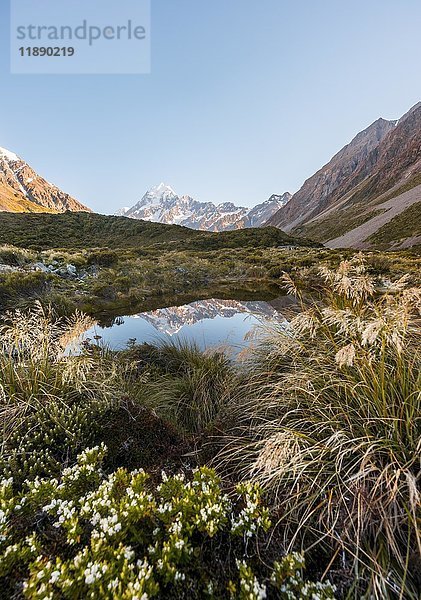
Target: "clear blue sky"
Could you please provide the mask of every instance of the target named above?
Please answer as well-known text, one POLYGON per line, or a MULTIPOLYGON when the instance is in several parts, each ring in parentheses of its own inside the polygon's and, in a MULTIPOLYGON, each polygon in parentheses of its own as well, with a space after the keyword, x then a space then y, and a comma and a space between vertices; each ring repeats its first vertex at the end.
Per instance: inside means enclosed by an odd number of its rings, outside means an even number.
POLYGON ((152 71, 151 75, 109 76, 9 75, 9 12, 7 0, 1 0, 0 96, 1 100, 0 144, 24 157, 38 172, 99 212, 111 213, 121 206, 134 204, 150 186, 165 180, 180 194, 187 193, 202 201, 231 201, 249 206, 261 202, 274 193, 294 191, 359 131, 379 117, 396 118, 421 99, 421 2, 414 0, 354 0, 350 2, 326 0, 152 0, 152 71))

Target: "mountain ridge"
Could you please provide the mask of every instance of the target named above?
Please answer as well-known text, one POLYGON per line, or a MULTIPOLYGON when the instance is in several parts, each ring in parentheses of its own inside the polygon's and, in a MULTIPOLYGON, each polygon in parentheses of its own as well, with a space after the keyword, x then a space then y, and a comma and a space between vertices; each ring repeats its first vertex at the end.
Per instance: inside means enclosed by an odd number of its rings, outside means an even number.
POLYGON ((210 202, 200 202, 187 195, 180 196, 169 186, 163 182, 147 191, 141 199, 133 206, 127 210, 119 209, 118 214, 125 217, 159 223, 180 225, 194 229, 217 232, 261 226, 282 206, 288 202, 292 195, 287 192, 280 195, 274 194, 266 201, 251 208, 236 205, 231 202, 225 202, 217 204, 210 202))
MULTIPOLYGON (((376 223, 390 229, 389 236, 390 247, 397 247, 406 240, 393 239, 394 219, 421 200, 421 189, 416 188, 421 182, 421 103, 417 103, 398 120, 388 121, 381 118, 359 133, 326 164, 305 182, 298 192, 294 194, 289 203, 268 220, 267 224, 276 226, 295 235, 309 237, 333 247, 373 247, 369 238, 374 235, 376 223), (384 218, 372 221, 382 211, 391 211, 384 218), (358 228, 357 235, 346 235, 358 228), (402 194, 414 189, 410 197, 402 194), (392 204, 386 202, 395 198, 392 204)), ((410 232, 416 244, 418 234, 417 223, 410 232)))
POLYGON ((21 214, 5 213, 1 214, 0 244, 9 244, 21 247, 38 249, 57 248, 136 248, 140 251, 142 247, 157 245, 162 246, 162 251, 180 248, 194 250, 216 250, 220 248, 304 246, 305 247, 321 247, 318 243, 308 240, 295 238, 274 227, 240 229, 217 233, 197 230, 176 225, 170 225, 95 213, 69 212, 59 214, 35 214, 25 213, 21 214))
POLYGON ((68 210, 74 212, 92 212, 89 208, 42 177, 25 161, 13 152, 0 147, 0 212, 7 212, 60 213, 68 210))

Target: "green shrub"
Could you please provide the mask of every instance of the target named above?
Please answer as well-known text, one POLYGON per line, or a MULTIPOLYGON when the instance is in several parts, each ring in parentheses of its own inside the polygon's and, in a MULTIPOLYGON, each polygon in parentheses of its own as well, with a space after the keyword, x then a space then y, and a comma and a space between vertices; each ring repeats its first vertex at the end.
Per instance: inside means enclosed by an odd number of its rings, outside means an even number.
POLYGON ((29 252, 21 249, 9 246, 0 247, 0 264, 5 264, 11 266, 22 266, 28 262, 29 262, 29 252))
POLYGON ((115 279, 115 286, 121 291, 125 293, 127 293, 130 289, 133 283, 131 278, 127 276, 120 276, 115 279))
POLYGON ((91 292, 93 295, 105 300, 115 300, 117 296, 117 292, 116 288, 112 284, 102 281, 98 281, 91 285, 91 292))
POLYGON ((163 471, 161 484, 153 486, 143 470, 128 472, 122 468, 106 476, 101 468, 106 448, 102 446, 87 450, 80 455, 75 466, 63 470, 59 478, 34 479, 17 491, 11 478, 0 482, 0 505, 2 518, 0 522, 0 573, 3 591, 12 594, 22 585, 24 597, 30 599, 110 599, 145 600, 156 596, 168 598, 234 598, 252 600, 261 600, 271 591, 281 598, 333 598, 334 588, 329 584, 306 582, 302 579, 303 556, 293 555, 276 562, 272 570, 264 568, 256 556, 245 558, 270 526, 267 509, 263 506, 259 485, 249 483, 238 485, 232 500, 223 491, 215 472, 204 467, 187 476, 180 474, 168 477, 163 471))
POLYGON ((276 266, 271 268, 270 268, 268 272, 268 276, 271 278, 278 279, 282 276, 282 273, 286 270, 280 266, 276 266))
POLYGON ((371 255, 367 257, 367 266, 370 271, 374 274, 386 274, 390 273, 391 267, 391 260, 383 254, 377 253, 371 255))
POLYGON ((88 264, 101 266, 104 267, 108 267, 112 266, 118 262, 119 258, 118 254, 116 252, 107 250, 100 250, 98 251, 93 251, 88 254, 88 258, 87 260, 88 264))
POLYGON ((0 275, 0 307, 8 305, 12 301, 17 302, 22 299, 35 298, 42 296, 48 289, 51 279, 50 275, 40 272, 30 272, 28 273, 16 272, 4 275, 0 275))

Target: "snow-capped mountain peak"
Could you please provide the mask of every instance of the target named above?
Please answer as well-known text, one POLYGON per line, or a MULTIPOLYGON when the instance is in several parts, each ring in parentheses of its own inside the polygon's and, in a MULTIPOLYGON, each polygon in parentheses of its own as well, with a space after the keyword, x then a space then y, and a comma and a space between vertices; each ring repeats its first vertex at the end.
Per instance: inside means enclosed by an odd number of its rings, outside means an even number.
POLYGON ((234 205, 232 202, 225 202, 217 205, 217 209, 221 211, 222 212, 230 213, 231 212, 236 212, 240 211, 247 210, 247 208, 234 205))
POLYGON ((0 147, 0 158, 4 158, 8 160, 13 162, 16 161, 21 161, 21 159, 14 153, 4 148, 0 147))
MULTIPOLYGON (((149 189, 138 203, 127 211, 127 216, 135 215, 141 208, 150 207, 158 207, 162 204, 166 205, 175 201, 178 197, 174 190, 169 186, 164 183, 161 183, 149 189)), ((139 216, 134 218, 140 218, 139 216)))
POLYGON ((131 208, 129 207, 122 207, 121 209, 117 210, 114 214, 114 216, 125 216, 128 211, 131 208))
POLYGON ((176 194, 174 190, 168 185, 162 182, 161 183, 151 188, 148 193, 151 195, 156 195, 171 194, 175 196, 176 194))
POLYGON ((73 211, 91 211, 85 206, 34 171, 30 165, 16 154, 0 146, 0 211, 13 212, 64 212, 68 210, 73 211))
POLYGON ((176 224, 196 229, 212 231, 220 231, 261 226, 282 206, 288 201, 291 195, 287 193, 280 196, 273 196, 263 203, 251 208, 236 205, 231 202, 226 202, 216 205, 211 202, 200 202, 188 195, 178 196, 171 186, 161 183, 148 190, 141 200, 129 209, 121 209, 118 214, 132 218, 168 224, 176 224))

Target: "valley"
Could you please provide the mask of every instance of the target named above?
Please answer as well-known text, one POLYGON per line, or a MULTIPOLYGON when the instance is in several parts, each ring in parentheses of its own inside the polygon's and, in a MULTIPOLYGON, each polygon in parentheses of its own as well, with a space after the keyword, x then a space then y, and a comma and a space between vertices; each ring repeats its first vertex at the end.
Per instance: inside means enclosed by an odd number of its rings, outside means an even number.
MULTIPOLYGON (((320 265, 335 266, 343 259, 354 256, 357 251, 323 248, 317 243, 285 234, 277 228, 246 229, 219 233, 203 232, 181 227, 85 213, 67 213, 63 215, 16 215, 4 213, 1 217, 0 244, 7 244, 0 248, 0 306, 3 310, 39 300, 45 305, 51 304, 60 315, 69 315, 77 309, 99 319, 143 311, 212 297, 234 299, 242 292, 244 301, 251 295, 260 300, 282 294, 282 272, 292 273, 310 287, 317 279, 317 273, 320 265)), ((418 252, 409 250, 389 254, 371 250, 366 255, 374 274, 398 277, 408 272, 418 281, 418 252)))
POLYGON ((149 0, 105 1, 0 0, 1 89, 0 164, 0 600, 421 600, 421 3, 378 0, 345 2, 149 0), (122 36, 120 22, 134 26, 122 36))
POLYGON ((162 184, 148 191, 137 204, 115 216, 96 214, 33 172, 28 165, 7 151, 0 151, 0 411, 2 419, 0 462, 0 596, 20 600, 85 600, 188 599, 255 600, 289 598, 320 600, 374 598, 378 600, 417 599, 419 584, 418 527, 420 420, 421 407, 419 358, 420 268, 418 148, 405 142, 416 138, 417 106, 400 122, 379 120, 355 138, 295 194, 274 195, 254 207, 199 202, 162 184), (357 553, 364 546, 364 560, 357 553))

